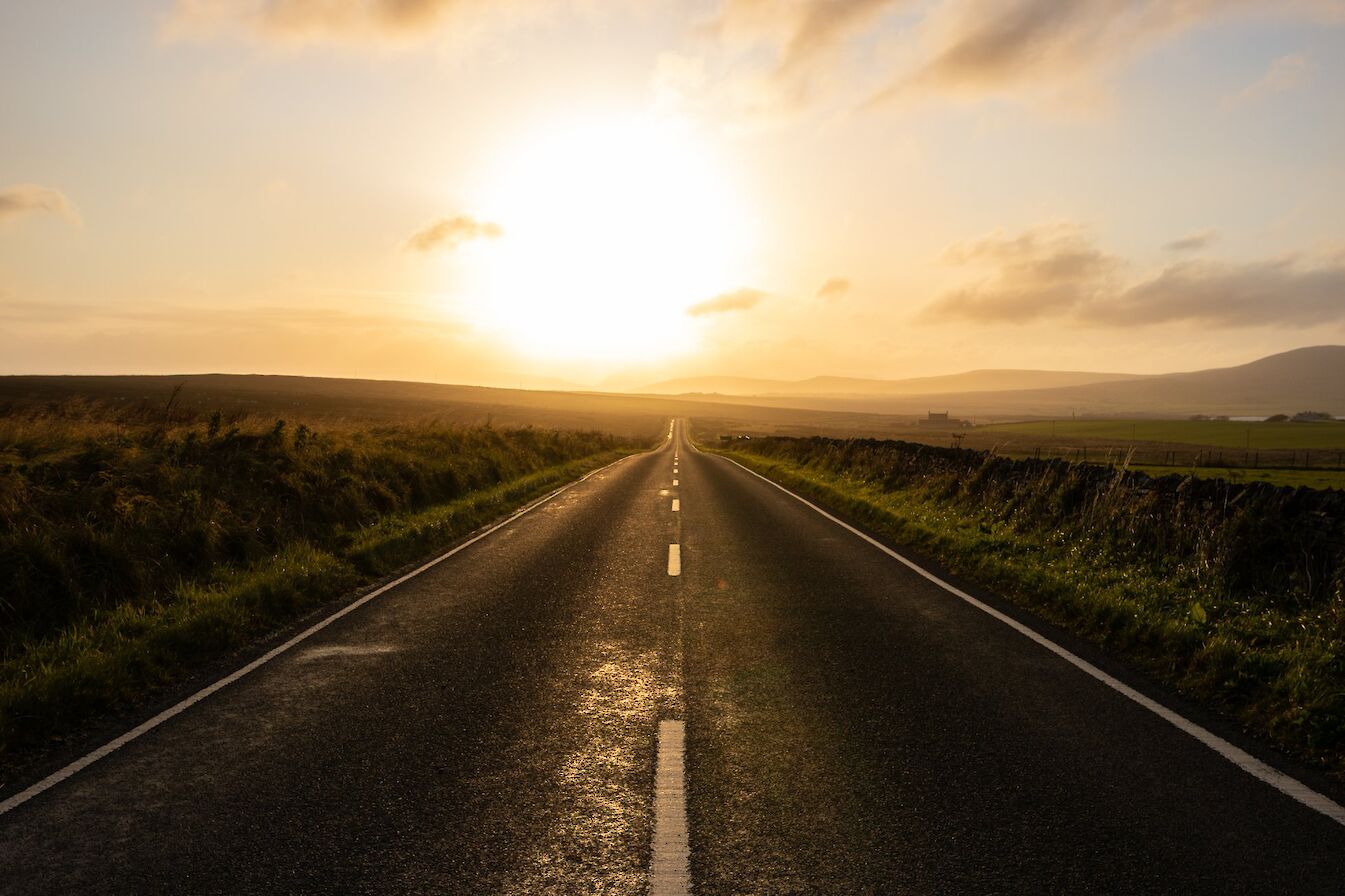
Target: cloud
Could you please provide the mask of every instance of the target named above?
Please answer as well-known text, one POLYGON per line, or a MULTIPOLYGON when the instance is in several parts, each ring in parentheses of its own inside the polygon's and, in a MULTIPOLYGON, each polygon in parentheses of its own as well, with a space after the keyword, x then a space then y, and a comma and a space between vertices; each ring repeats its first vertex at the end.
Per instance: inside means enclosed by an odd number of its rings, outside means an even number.
POLYGON ((874 98, 877 102, 916 90, 954 91, 977 94, 996 94, 1024 88, 1055 90, 1074 87, 1078 78, 1088 79, 1185 32, 1235 16, 1254 14, 1285 20, 1339 19, 1345 12, 1345 6, 1335 0, 1099 0, 1071 3, 1054 0, 1009 0, 991 6, 979 0, 948 0, 935 6, 919 27, 919 40, 924 46, 923 61, 895 78, 874 98))
POLYGON ((1124 328, 1182 322, 1220 328, 1264 326, 1305 327, 1345 320, 1345 255, 1309 264, 1296 257, 1232 264, 1188 260, 1172 264, 1146 279, 1127 285, 1122 279, 1127 263, 1097 248, 1081 229, 1069 224, 1028 230, 1013 239, 997 235, 965 247, 956 247, 948 254, 955 263, 990 267, 993 273, 986 279, 946 293, 926 307, 919 317, 926 321, 964 320, 979 323, 1020 323, 1049 319, 1082 326, 1124 328))
POLYGON ((728 44, 744 45, 766 43, 775 44, 779 65, 783 69, 797 67, 829 51, 892 8, 908 5, 911 0, 725 0, 708 29, 728 44))
POLYGON ((1028 230, 1012 239, 998 234, 968 245, 955 247, 948 252, 949 261, 962 266, 989 267, 993 272, 989 278, 947 293, 925 308, 920 317, 929 321, 957 318, 986 322, 1023 323, 1067 311, 1110 291, 1123 266, 1121 260, 1096 249, 1082 229, 1073 224, 1059 224, 1028 230))
POLYGON ((1315 70, 1315 66, 1309 57, 1301 53, 1295 53, 1280 57, 1271 62, 1266 71, 1256 80, 1228 98, 1226 105, 1233 106, 1257 101, 1266 97, 1287 91, 1302 84, 1315 70))
POLYGON ((913 5, 915 0, 724 0, 715 16, 700 29, 714 40, 723 56, 716 68, 723 76, 706 91, 739 114, 759 123, 793 115, 819 96, 818 85, 836 85, 846 80, 836 75, 850 66, 852 57, 841 52, 867 39, 888 15, 913 5))
POLYGON ((844 277, 832 277, 825 281, 818 289, 815 294, 816 299, 833 300, 839 298, 848 292, 852 286, 850 280, 844 277))
POLYGON ((449 218, 441 218, 412 236, 406 244, 406 249, 423 253, 439 250, 451 251, 465 242, 480 239, 495 239, 503 235, 503 229, 495 223, 479 221, 467 215, 459 215, 449 218))
POLYGON ((906 5, 906 0, 815 0, 794 5, 796 12, 779 64, 779 72, 786 73, 797 71, 825 56, 852 36, 893 8, 906 5))
POLYGON ((1164 247, 1167 251, 1176 252, 1189 252, 1198 251, 1206 248, 1214 242, 1218 234, 1213 230, 1207 229, 1169 242, 1164 247))
MULTIPOLYGON (((741 118, 762 123, 788 119, 830 97, 848 104, 865 96, 864 109, 900 98, 939 93, 975 98, 998 96, 1092 105, 1103 76, 1162 44, 1191 31, 1244 17, 1279 22, 1345 22, 1345 0, 919 0, 723 0, 699 32, 712 40, 704 65, 712 75, 700 91, 713 107, 730 109, 741 118)), ((1287 69, 1276 74, 1276 83, 1291 75, 1287 69)))
POLYGON ((1308 266, 1293 258, 1229 265, 1190 261, 1170 266, 1153 278, 1129 288, 1115 298, 1080 309, 1083 322, 1119 326, 1138 326, 1184 321, 1222 328, 1274 325, 1290 327, 1304 327, 1345 320, 1345 260, 1308 266))
POLYGON ((703 316, 725 312, 750 309, 759 303, 767 294, 759 290, 744 288, 731 292, 727 292, 691 306, 687 309, 686 313, 691 316, 703 316))
POLYGON ((74 206, 63 193, 55 189, 31 184, 18 184, 0 189, 0 221, 16 219, 27 215, 44 213, 60 215, 77 224, 81 224, 79 215, 74 206))
POLYGON ((484 20, 503 14, 516 14, 524 8, 542 10, 546 5, 520 0, 347 0, 178 0, 163 23, 162 34, 169 39, 214 37, 223 34, 234 34, 255 40, 284 43, 360 43, 374 41, 413 42, 427 38, 449 23, 477 26, 484 20))

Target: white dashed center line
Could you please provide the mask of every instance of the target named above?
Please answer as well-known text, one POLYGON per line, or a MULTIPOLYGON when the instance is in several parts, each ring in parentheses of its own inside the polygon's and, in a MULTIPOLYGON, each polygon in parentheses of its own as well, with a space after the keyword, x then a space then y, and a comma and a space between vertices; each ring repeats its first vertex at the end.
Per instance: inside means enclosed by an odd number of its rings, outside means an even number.
POLYGON ((650 896, 686 896, 690 891, 689 850, 685 788, 685 724, 679 720, 664 720, 659 722, 656 770, 655 813, 650 876, 650 896))
POLYGON ((671 508, 672 512, 680 512, 680 500, 676 498, 672 499, 672 504, 671 508))
POLYGON ((669 544, 668 563, 668 575, 673 576, 680 576, 681 570, 681 565, 680 544, 669 544))

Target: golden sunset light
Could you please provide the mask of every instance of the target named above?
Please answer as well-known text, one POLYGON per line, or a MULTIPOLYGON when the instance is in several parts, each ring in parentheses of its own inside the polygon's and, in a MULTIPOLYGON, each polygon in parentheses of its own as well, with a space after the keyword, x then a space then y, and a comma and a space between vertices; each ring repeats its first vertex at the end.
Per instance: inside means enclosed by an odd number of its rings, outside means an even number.
POLYGON ((209 893, 718 896, 795 894, 1341 896, 1345 883, 1345 0, 0 0, 0 896, 209 893))
POLYGON ((588 359, 624 362, 686 354, 696 338, 685 309, 695 300, 731 288, 749 274, 753 221, 741 198, 741 190, 707 141, 678 121, 630 119, 580 123, 533 135, 502 153, 496 170, 486 179, 479 205, 484 217, 499 222, 503 235, 467 260, 469 291, 475 298, 466 312, 486 332, 496 334, 530 357, 542 359, 588 359))
POLYGON ((910 378, 982 367, 1085 370, 1103 356, 1116 371, 1145 373, 1233 364, 1302 345, 1340 342, 1345 136, 1339 90, 1342 10, 1332 1, 1165 4, 1145 0, 1051 11, 1044 3, 1008 0, 985 11, 963 0, 821 4, 792 0, 566 4, 356 0, 144 0, 123 8, 69 0, 99 44, 88 48, 56 6, 7 7, 0 221, 0 369, 9 372, 291 372, 501 385, 538 377, 589 387, 633 388, 686 376, 910 378))

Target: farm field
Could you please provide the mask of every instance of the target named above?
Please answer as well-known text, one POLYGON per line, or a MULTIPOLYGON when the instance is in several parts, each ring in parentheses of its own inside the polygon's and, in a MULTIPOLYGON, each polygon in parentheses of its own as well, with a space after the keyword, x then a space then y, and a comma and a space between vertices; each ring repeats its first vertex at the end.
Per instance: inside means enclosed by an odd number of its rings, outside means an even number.
POLYGON ((910 440, 932 445, 988 451, 1010 457, 1057 457, 1072 461, 1127 466, 1157 475, 1181 474, 1238 481, 1259 481, 1315 488, 1340 488, 1345 482, 1345 422, 1295 423, 1117 419, 1113 420, 1050 420, 986 425, 960 431, 918 432, 910 440))
POLYGON ((696 438, 714 443, 723 435, 815 437, 820 436, 870 437, 942 447, 954 447, 1018 458, 1049 457, 1141 470, 1153 476, 1180 475, 1311 488, 1345 488, 1345 422, 1301 423, 1242 423, 1229 421, 1119 420, 1055 421, 1053 434, 1051 421, 984 425, 966 429, 937 429, 893 422, 878 430, 841 432, 826 425, 808 426, 805 411, 790 425, 767 425, 760 421, 705 417, 692 420, 696 438))
POLYGON ((1279 423, 1220 421, 1153 420, 1064 420, 993 424, 977 428, 978 433, 1011 434, 1061 439, 1086 439, 1121 444, 1144 442, 1244 449, 1345 450, 1345 421, 1327 421, 1311 423, 1279 423))
POLYGON ((1128 469, 1158 477, 1170 475, 1192 475, 1201 479, 1222 479, 1235 483, 1262 482, 1280 486, 1320 489, 1345 489, 1345 471, 1321 469, 1288 469, 1232 467, 1201 467, 1187 468, 1157 465, 1131 464, 1128 469))

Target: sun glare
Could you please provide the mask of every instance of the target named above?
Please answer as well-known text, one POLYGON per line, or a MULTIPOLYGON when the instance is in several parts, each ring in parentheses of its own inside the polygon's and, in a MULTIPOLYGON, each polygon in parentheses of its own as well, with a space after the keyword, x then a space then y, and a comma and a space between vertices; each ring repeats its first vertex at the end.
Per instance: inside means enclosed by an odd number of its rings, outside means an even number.
POLYGON ((483 199, 482 212, 503 228, 503 236, 477 253, 472 312, 480 325, 535 357, 629 360, 668 356, 687 350, 694 335, 685 308, 739 284, 748 243, 748 221, 722 165, 688 127, 657 120, 578 125, 536 138, 504 158, 483 199))

